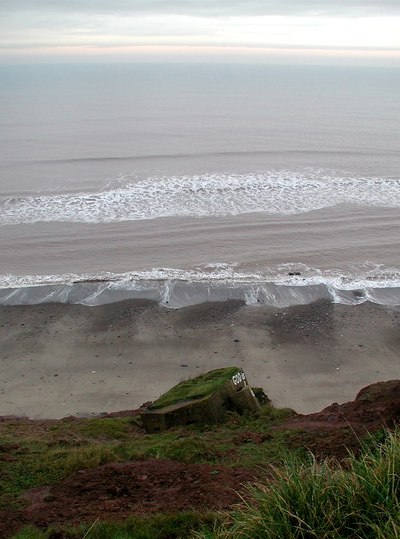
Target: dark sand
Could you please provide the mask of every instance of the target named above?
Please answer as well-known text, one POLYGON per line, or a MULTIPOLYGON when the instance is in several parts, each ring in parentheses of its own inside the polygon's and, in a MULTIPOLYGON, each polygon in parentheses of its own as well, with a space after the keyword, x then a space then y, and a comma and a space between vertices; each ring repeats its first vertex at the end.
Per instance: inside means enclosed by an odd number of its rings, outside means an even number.
POLYGON ((154 399, 178 382, 211 369, 234 364, 244 369, 251 385, 263 387, 276 406, 287 406, 304 413, 317 411, 333 402, 341 403, 353 399, 358 390, 372 382, 400 378, 400 311, 368 303, 357 306, 336 305, 324 302, 284 309, 274 309, 266 306, 248 307, 237 301, 203 304, 176 310, 166 309, 147 301, 129 301, 98 307, 58 304, 0 307, 0 415, 24 415, 34 418, 58 418, 68 415, 86 415, 136 408, 144 402, 154 399))

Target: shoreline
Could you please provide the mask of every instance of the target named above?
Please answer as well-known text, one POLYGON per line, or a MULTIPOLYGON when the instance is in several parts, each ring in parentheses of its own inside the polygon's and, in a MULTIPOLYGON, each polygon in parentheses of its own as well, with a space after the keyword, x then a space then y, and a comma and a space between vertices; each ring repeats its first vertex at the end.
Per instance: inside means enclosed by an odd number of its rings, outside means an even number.
POLYGON ((0 416, 10 415, 54 419, 70 415, 89 416, 112 411, 134 409, 147 401, 153 400, 178 382, 215 368, 233 365, 244 369, 251 385, 263 387, 275 406, 292 408, 299 413, 316 412, 334 402, 342 403, 352 399, 360 389, 374 382, 398 378, 400 355, 400 310, 366 302, 356 306, 340 305, 325 301, 279 309, 263 305, 247 306, 241 301, 234 300, 200 304, 175 310, 161 306, 150 300, 127 300, 122 302, 90 307, 79 305, 49 303, 36 305, 0 306, 1 379, 0 384, 0 416))
POLYGON ((398 282, 391 283, 370 279, 345 283, 346 282, 324 280, 320 277, 306 277, 299 271, 288 272, 287 282, 269 281, 261 278, 244 274, 229 278, 211 274, 207 277, 203 273, 198 280, 189 279, 189 273, 178 274, 173 277, 167 274, 176 270, 160 270, 160 274, 128 274, 111 277, 78 279, 77 276, 60 276, 60 282, 48 282, 49 277, 43 277, 43 282, 32 285, 25 283, 18 287, 0 288, 0 306, 12 306, 54 304, 63 304, 82 305, 92 307, 126 301, 152 301, 163 307, 171 309, 179 309, 208 302, 240 301, 249 306, 260 305, 278 308, 285 308, 325 301, 345 305, 359 305, 367 302, 390 307, 400 307, 400 286, 398 282))

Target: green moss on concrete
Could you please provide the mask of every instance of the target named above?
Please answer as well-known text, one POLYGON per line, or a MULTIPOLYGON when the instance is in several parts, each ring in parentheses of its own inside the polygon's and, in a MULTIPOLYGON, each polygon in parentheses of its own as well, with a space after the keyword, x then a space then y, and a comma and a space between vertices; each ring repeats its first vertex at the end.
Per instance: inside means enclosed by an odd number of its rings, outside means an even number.
POLYGON ((184 381, 178 384, 164 394, 149 407, 150 411, 173 405, 185 401, 203 398, 212 393, 231 379, 231 377, 241 370, 236 367, 229 367, 213 370, 208 372, 195 378, 184 381))

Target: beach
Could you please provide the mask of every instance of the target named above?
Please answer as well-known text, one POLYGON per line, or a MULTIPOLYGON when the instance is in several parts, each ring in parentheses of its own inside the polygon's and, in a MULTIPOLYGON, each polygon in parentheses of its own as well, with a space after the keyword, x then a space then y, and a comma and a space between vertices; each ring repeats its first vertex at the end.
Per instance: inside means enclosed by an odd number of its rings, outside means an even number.
POLYGON ((179 381, 230 364, 244 369, 252 386, 262 386, 276 406, 287 406, 308 414, 332 403, 353 399, 357 391, 372 382, 398 378, 399 351, 400 249, 399 107, 400 79, 398 68, 361 66, 209 64, 116 64, 70 65, 1 65, 0 167, 0 415, 59 418, 68 415, 89 416, 119 410, 131 410, 155 398, 179 381))
POLYGON ((1 365, 0 398, 0 415, 26 416, 32 418, 60 418, 71 415, 84 416, 138 408, 141 404, 153 400, 178 382, 215 368, 234 365, 244 370, 251 386, 263 388, 275 406, 292 408, 301 413, 315 412, 334 402, 342 403, 352 399, 360 389, 374 382, 398 378, 400 355, 400 309, 368 303, 349 306, 322 301, 280 309, 264 305, 250 306, 236 300, 205 303, 177 309, 166 308, 148 300, 130 300, 94 307, 66 304, 0 306, 0 355, 1 365))

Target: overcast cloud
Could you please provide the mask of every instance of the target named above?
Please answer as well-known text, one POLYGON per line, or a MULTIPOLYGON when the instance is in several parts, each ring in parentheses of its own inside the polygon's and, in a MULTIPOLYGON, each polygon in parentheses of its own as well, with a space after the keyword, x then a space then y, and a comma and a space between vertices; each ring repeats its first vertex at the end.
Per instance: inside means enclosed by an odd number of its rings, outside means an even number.
POLYGON ((282 48, 291 49, 340 49, 372 51, 392 51, 400 57, 400 0, 0 0, 0 61, 7 61, 14 56, 20 56, 22 51, 29 51, 33 54, 53 54, 64 47, 72 54, 87 54, 90 49, 96 49, 96 54, 113 48, 123 50, 127 54, 129 48, 148 47, 176 47, 187 50, 202 47, 264 49, 282 48))
POLYGON ((151 14, 163 13, 182 14, 206 16, 221 16, 286 15, 353 16, 372 16, 393 14, 400 14, 400 0, 395 0, 0 0, 0 12, 14 13, 24 11, 37 12, 42 11, 47 12, 106 13, 151 14))

